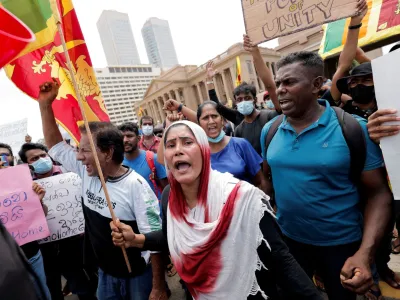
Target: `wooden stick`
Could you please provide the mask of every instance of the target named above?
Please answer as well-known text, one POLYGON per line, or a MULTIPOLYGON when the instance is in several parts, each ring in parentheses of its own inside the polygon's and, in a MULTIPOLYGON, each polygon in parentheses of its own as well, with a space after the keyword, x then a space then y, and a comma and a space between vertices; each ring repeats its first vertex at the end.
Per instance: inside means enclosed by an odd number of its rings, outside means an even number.
MULTIPOLYGON (((57 6, 55 0, 50 0, 53 12, 57 25, 58 32, 59 32, 63 47, 65 56, 67 61, 68 68, 70 72, 73 85, 77 98, 83 118, 86 131, 89 139, 90 145, 91 150, 94 156, 96 166, 98 173, 105 195, 109 210, 113 221, 115 222, 117 218, 114 212, 113 207, 104 178, 103 172, 102 172, 99 160, 91 131, 89 126, 87 117, 84 109, 83 102, 76 80, 74 70, 69 54, 66 44, 61 22, 57 6)), ((123 254, 129 273, 132 272, 128 256, 125 248, 121 247, 123 254)))

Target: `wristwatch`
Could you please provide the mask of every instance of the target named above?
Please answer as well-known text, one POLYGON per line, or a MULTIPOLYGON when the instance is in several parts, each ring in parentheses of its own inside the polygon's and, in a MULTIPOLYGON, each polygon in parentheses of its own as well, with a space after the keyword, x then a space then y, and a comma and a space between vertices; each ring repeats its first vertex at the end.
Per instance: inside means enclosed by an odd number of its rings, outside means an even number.
POLYGON ((178 111, 179 114, 182 110, 183 106, 182 102, 179 106, 177 111, 178 111))

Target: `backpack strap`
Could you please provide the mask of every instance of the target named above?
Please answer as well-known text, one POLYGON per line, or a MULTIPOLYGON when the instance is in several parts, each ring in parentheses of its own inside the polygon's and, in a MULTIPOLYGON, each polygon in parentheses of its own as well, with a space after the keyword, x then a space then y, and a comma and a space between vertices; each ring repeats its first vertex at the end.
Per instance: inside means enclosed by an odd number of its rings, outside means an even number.
POLYGON ((358 121, 351 115, 347 113, 342 109, 338 107, 332 107, 336 114, 340 124, 342 131, 343 135, 345 139, 350 152, 350 179, 355 185, 359 185, 362 173, 365 165, 367 153, 366 144, 366 139, 362 128, 358 121))
POLYGON ((153 185, 157 193, 157 197, 158 199, 158 194, 162 193, 162 192, 157 183, 157 176, 155 164, 154 159, 154 153, 151 151, 146 151, 146 161, 151 171, 149 178, 153 185))
MULTIPOLYGON (((282 113, 272 124, 267 134, 265 142, 265 154, 267 154, 268 148, 279 127, 282 124, 284 116, 282 113)), ((265 156, 266 158, 266 155, 265 156)))

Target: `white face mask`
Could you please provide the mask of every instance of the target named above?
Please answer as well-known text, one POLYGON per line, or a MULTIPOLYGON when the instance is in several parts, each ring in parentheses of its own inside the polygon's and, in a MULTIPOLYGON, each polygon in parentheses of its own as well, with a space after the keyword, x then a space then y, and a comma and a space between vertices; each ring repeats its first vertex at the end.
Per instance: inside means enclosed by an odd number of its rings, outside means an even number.
POLYGON ((143 125, 142 127, 142 131, 145 136, 149 136, 153 135, 153 131, 154 127, 151 125, 143 125))

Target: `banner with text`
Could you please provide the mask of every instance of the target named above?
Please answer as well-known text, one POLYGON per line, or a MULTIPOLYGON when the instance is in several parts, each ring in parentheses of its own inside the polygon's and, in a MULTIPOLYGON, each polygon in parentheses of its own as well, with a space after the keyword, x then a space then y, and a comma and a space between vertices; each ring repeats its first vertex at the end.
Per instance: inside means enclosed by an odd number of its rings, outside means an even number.
POLYGON ((357 0, 258 0, 242 0, 242 5, 246 31, 254 43, 258 44, 278 37, 287 35, 310 28, 327 23, 352 16, 356 14, 356 8, 357 0))
POLYGON ((45 243, 63 239, 84 233, 84 218, 82 209, 81 194, 81 179, 76 173, 67 173, 47 178, 36 180, 36 182, 46 189, 46 194, 43 200, 44 203, 48 208, 47 222, 50 230, 50 236, 39 242, 45 243))
POLYGON ((1 125, 0 126, 0 142, 3 143, 10 145, 14 153, 14 155, 17 155, 21 147, 25 142, 25 137, 27 133, 27 124, 28 120, 27 119, 23 119, 18 121, 1 125))
MULTIPOLYGON (((369 9, 367 15, 364 17, 360 31, 358 41, 358 46, 363 47, 386 39, 400 34, 400 0, 367 0, 369 9)), ((340 20, 323 26, 324 28, 324 36, 322 40, 319 53, 324 59, 338 54, 342 51, 347 38, 348 28, 350 21, 349 19, 345 20, 340 20)))
POLYGON ((0 221, 20 246, 21 245, 37 240, 42 239, 50 235, 48 227, 42 206, 38 197, 33 191, 31 174, 28 165, 20 165, 18 166, 0 170, 0 221))

